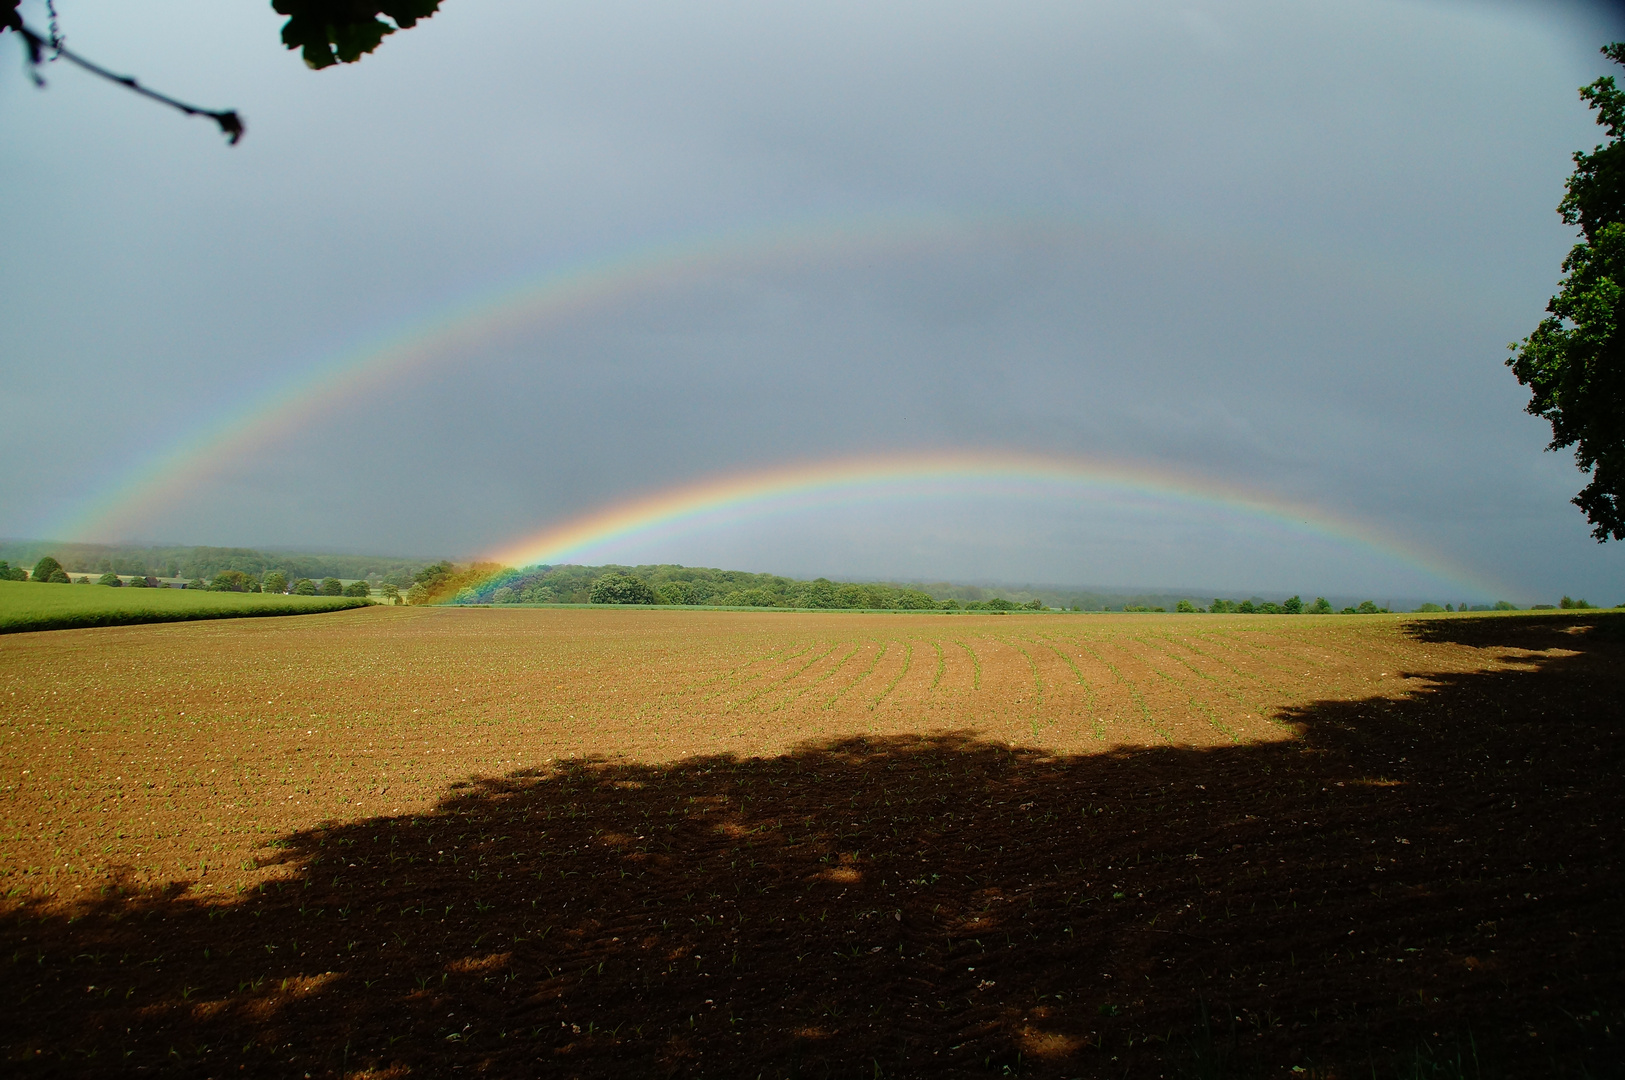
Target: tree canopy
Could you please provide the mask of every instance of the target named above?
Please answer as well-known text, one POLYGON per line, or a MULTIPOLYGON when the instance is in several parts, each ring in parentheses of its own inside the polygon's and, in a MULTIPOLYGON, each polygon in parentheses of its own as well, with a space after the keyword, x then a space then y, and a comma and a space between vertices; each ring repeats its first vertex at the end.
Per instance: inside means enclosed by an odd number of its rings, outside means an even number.
POLYGON ((70 579, 60 564, 54 557, 48 555, 41 558, 36 564, 31 576, 32 580, 40 582, 61 583, 72 583, 70 579))
MULTIPOLYGON (((1564 259, 1559 292, 1547 302, 1547 315, 1529 337, 1508 347, 1514 354, 1506 361, 1520 382, 1532 391, 1526 411, 1550 422, 1554 436, 1546 449, 1553 451, 1574 446, 1577 466, 1591 479, 1571 501, 1585 513, 1598 542, 1625 539, 1625 328, 1621 327, 1622 293, 1625 285, 1625 93, 1618 89, 1613 76, 1603 76, 1580 90, 1580 95, 1597 114, 1595 121, 1607 131, 1607 141, 1588 152, 1574 152, 1575 167, 1557 209, 1564 223, 1580 227, 1582 238, 1564 259)), ((1601 51, 1611 60, 1625 65, 1625 43, 1611 43, 1601 51)))
MULTIPOLYGON (((657 600, 654 590, 645 582, 634 576, 622 573, 609 573, 598 579, 592 586, 589 596, 590 602, 596 604, 655 604, 657 600)), ((514 591, 507 586, 510 595, 514 591)))

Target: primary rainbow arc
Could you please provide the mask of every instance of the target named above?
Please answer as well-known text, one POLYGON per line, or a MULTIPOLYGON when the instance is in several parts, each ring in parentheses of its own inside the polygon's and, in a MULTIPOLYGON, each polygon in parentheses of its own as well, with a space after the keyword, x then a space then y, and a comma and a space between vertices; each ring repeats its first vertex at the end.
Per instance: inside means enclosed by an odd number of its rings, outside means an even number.
POLYGON ((647 541, 818 502, 852 502, 860 499, 896 497, 926 486, 951 489, 954 485, 1041 486, 1145 498, 1223 514, 1369 552, 1487 598, 1494 595, 1497 587, 1416 547, 1318 508, 1163 469, 1082 458, 990 450, 892 454, 818 461, 706 478, 594 510, 493 550, 486 558, 507 567, 553 565, 585 559, 604 549, 631 541, 647 541))

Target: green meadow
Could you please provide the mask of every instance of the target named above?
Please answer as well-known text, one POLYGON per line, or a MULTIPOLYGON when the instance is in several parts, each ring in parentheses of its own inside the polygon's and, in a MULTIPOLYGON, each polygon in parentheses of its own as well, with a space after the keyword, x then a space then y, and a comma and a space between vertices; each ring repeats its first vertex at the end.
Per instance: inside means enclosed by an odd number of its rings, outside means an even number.
POLYGON ((0 581, 0 633, 205 619, 306 614, 366 606, 370 601, 357 598, 285 595, 166 589, 135 589, 104 586, 0 581))

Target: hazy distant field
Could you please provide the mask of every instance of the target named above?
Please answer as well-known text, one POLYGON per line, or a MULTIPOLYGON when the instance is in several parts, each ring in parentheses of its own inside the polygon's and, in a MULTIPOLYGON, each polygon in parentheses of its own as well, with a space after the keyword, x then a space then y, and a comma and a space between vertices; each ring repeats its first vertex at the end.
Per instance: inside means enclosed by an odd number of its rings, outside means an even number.
POLYGON ((0 883, 13 905, 4 930, 10 1061, 113 1074, 137 1064, 208 1073, 470 1068, 520 1076, 543 1062, 583 1076, 659 1070, 788 1075, 794 1062, 882 1073, 1088 1072, 1141 1059, 1154 1071, 1200 1051, 1199 996, 1244 1035, 1229 1052, 1268 1066, 1410 1052, 1428 1032, 1516 1031, 1505 1060, 1581 1061, 1621 1026, 1616 705, 1625 663, 1608 617, 947 616, 376 607, 314 619, 234 620, 12 635, 0 642, 0 883), (1551 1036, 1558 1009, 1586 1018, 1551 1036))
POLYGON ((0 581, 0 633, 203 619, 299 614, 346 609, 366 605, 366 601, 353 598, 316 597, 149 588, 138 588, 0 581))

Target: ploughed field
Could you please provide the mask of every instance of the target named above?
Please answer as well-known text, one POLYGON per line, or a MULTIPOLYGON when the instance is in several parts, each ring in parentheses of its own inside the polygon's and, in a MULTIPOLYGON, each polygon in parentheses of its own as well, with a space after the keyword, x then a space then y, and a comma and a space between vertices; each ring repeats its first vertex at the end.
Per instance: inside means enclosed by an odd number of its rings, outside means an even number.
POLYGON ((17 634, 0 639, 0 958, 0 1055, 23 1074, 350 1075, 623 1075, 1440 1075, 1477 1054, 1483 1075, 1608 1075, 1625 1056, 1625 909, 1618 847, 1624 638, 1619 617, 964 616, 378 607, 298 619, 246 619, 17 634))

